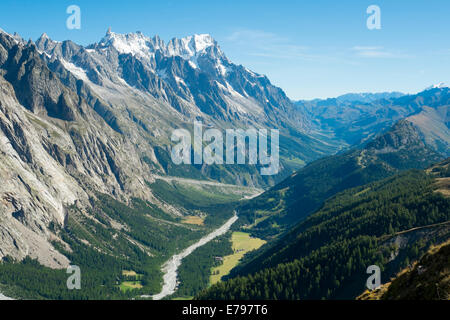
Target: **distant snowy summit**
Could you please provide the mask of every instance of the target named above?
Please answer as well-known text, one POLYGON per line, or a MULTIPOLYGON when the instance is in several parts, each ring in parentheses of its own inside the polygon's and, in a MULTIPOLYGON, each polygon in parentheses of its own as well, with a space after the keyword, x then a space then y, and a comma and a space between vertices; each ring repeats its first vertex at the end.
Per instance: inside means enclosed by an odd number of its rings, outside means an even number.
POLYGON ((435 89, 441 89, 448 88, 450 87, 443 82, 439 82, 441 83, 435 84, 426 88, 425 91, 435 89))
POLYGON ((206 53, 208 48, 216 48, 217 55, 224 59, 224 55, 221 51, 217 43, 210 34, 197 34, 179 39, 180 38, 172 38, 167 44, 156 35, 152 38, 145 36, 142 32, 138 31, 135 33, 121 34, 113 32, 109 28, 104 38, 100 41, 99 46, 105 48, 112 45, 120 54, 131 54, 138 57, 145 58, 151 58, 158 50, 166 56, 179 56, 186 60, 193 61, 192 65, 197 67, 195 59, 199 54, 206 53))

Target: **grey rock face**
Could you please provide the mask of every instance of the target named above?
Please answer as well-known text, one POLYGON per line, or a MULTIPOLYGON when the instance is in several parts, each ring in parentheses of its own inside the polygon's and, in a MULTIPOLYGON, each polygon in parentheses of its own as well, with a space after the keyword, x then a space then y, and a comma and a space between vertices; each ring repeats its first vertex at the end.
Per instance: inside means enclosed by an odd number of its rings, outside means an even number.
MULTIPOLYGON (((88 190, 96 190, 125 200, 131 195, 151 200, 151 193, 144 180, 151 181, 148 166, 141 162, 135 145, 115 131, 101 118, 94 108, 101 108, 102 104, 99 98, 88 94, 87 90, 79 87, 80 92, 85 91, 86 100, 58 77, 47 65, 33 44, 24 45, 4 34, 0 34, 0 218, 0 258, 10 255, 17 259, 30 256, 51 267, 63 267, 69 264, 68 260, 54 249, 50 243, 55 237, 49 229, 51 222, 63 227, 66 216, 66 207, 70 205, 89 206, 89 196, 94 195, 88 190)), ((76 81, 67 77, 66 82, 75 84, 76 90, 76 81)))

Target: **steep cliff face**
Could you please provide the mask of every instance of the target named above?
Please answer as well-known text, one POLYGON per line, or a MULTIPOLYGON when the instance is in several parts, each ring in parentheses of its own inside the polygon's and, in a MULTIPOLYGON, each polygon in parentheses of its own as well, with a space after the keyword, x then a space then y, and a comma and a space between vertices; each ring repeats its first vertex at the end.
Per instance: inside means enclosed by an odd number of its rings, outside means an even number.
MULTIPOLYGON (((64 221, 65 213, 64 205, 74 204, 75 200, 86 196, 73 178, 67 175, 62 167, 45 150, 39 134, 33 125, 30 119, 37 119, 22 106, 18 102, 11 94, 13 87, 0 76, 1 89, 0 94, 0 175, 1 179, 0 190, 0 237, 1 243, 0 256, 11 255, 16 258, 22 258, 28 255, 38 258, 44 263, 52 266, 68 264, 67 259, 52 249, 48 242, 50 235, 48 231, 49 223, 53 221, 62 225, 64 221)), ((57 134, 62 131, 54 128, 53 134, 57 134)))
POLYGON ((50 225, 54 224, 62 226, 66 218, 66 207, 72 205, 83 207, 89 206, 89 196, 93 195, 93 190, 108 194, 125 201, 132 195, 145 199, 152 199, 151 193, 145 181, 152 181, 147 165, 141 162, 135 145, 113 129, 98 114, 93 108, 102 106, 100 100, 92 96, 87 101, 69 86, 64 85, 58 76, 50 70, 33 44, 23 44, 3 33, 0 36, 0 218, 0 258, 8 255, 20 259, 28 255, 39 259, 41 263, 54 267, 68 265, 68 260, 54 249, 49 242, 55 239, 50 230, 50 225))

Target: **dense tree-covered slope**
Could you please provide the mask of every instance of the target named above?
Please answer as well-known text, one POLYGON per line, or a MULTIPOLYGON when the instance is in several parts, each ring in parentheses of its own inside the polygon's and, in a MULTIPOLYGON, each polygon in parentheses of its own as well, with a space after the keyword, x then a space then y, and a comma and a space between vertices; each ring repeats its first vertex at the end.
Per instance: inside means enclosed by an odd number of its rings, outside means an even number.
POLYGON ((199 299, 292 299, 353 298, 363 291, 367 277, 366 271, 367 267, 375 264, 383 269, 383 279, 388 279, 420 255, 432 243, 441 242, 450 237, 450 229, 447 223, 450 219, 450 199, 437 191, 436 175, 448 176, 448 162, 444 169, 431 172, 414 170, 395 175, 386 179, 342 192, 327 201, 321 209, 299 224, 280 239, 257 255, 254 256, 233 272, 232 279, 216 285, 199 295, 199 299))

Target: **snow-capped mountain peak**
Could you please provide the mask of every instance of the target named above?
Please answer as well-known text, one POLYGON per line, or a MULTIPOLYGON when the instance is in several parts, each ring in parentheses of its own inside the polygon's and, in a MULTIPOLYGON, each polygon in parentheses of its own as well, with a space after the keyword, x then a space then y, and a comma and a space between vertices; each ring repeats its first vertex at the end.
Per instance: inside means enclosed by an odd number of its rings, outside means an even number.
POLYGON ((443 82, 441 82, 436 84, 435 84, 426 88, 425 90, 438 89, 448 88, 450 87, 443 82))
POLYGON ((144 35, 140 32, 125 34, 121 34, 113 32, 109 28, 108 31, 104 38, 100 41, 99 46, 104 47, 113 46, 119 53, 126 54, 131 54, 135 56, 144 57, 148 57, 153 54, 156 50, 160 49, 161 43, 160 39, 156 37, 152 39, 144 35))
POLYGON ((211 35, 207 34, 203 34, 197 35, 197 34, 192 37, 193 39, 197 50, 199 51, 203 50, 208 47, 216 45, 216 41, 213 39, 211 35))
POLYGON ((197 35, 190 36, 183 38, 179 39, 175 38, 170 41, 167 46, 167 54, 171 56, 180 56, 186 59, 189 59, 195 56, 204 51, 208 48, 213 46, 217 46, 216 41, 208 34, 195 34, 197 35))
POLYGON ((146 36, 140 32, 126 34, 114 33, 109 28, 104 38, 99 42, 99 46, 103 48, 111 46, 115 48, 120 54, 131 54, 138 57, 149 58, 153 56, 158 49, 166 56, 179 56, 186 60, 194 60, 200 54, 205 52, 208 47, 218 47, 217 42, 208 34, 197 34, 179 39, 175 37, 166 44, 157 35, 152 38, 146 36))

